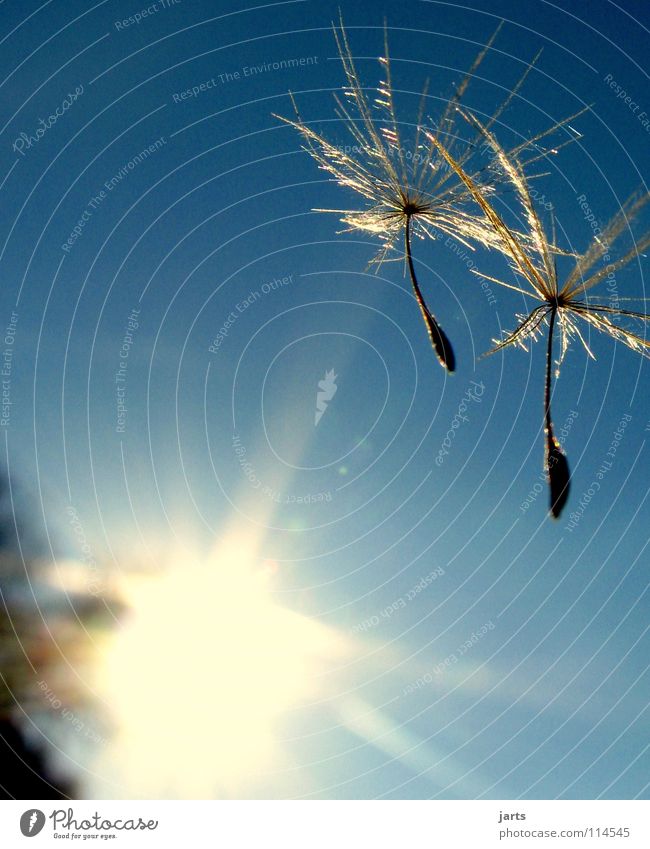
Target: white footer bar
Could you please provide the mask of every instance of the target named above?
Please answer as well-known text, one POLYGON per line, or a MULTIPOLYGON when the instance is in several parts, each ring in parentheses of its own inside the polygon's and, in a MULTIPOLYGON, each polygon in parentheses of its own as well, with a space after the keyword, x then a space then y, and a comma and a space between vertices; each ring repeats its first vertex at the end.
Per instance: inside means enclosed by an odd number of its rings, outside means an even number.
POLYGON ((87 802, 9 801, 0 804, 0 848, 84 845, 126 847, 158 847, 246 849, 277 847, 284 849, 404 849, 411 846, 421 849, 442 849, 497 847, 619 847, 623 849, 648 849, 650 845, 650 803, 643 801, 387 801, 104 801, 87 802))

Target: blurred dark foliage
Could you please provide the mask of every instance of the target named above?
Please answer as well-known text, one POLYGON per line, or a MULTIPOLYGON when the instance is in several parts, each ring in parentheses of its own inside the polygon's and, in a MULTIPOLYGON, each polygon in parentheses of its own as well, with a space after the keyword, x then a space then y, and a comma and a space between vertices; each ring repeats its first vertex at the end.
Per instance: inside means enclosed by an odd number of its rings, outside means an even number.
POLYGON ((74 786, 54 775, 43 740, 33 739, 28 731, 29 715, 39 674, 46 674, 49 667, 54 665, 57 654, 43 626, 42 611, 34 600, 34 589, 39 580, 34 568, 36 554, 35 531, 14 506, 14 499, 10 497, 9 483, 5 474, 0 471, 0 799, 62 799, 74 796, 74 786))

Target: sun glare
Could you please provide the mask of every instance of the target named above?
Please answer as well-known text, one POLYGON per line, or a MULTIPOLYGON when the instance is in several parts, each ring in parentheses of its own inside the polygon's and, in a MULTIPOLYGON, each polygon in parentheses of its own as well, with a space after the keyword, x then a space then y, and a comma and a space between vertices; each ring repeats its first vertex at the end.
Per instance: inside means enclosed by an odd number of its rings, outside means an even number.
POLYGON ((108 770, 119 784, 118 792, 141 797, 216 798, 245 792, 259 772, 279 767, 284 755, 276 734, 277 720, 289 708, 318 695, 326 660, 339 654, 342 642, 333 630, 275 603, 271 591, 272 571, 264 567, 244 534, 231 534, 203 564, 185 556, 174 559, 173 567, 159 576, 129 580, 127 591, 129 614, 113 637, 106 655, 103 678, 116 732, 109 746, 111 763, 108 770))

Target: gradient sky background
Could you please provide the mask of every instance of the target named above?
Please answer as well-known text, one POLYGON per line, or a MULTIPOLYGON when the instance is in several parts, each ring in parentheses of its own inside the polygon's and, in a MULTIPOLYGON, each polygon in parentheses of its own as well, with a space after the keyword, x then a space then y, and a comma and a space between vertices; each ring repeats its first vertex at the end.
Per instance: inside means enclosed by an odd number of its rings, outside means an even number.
MULTIPOLYGON (((81 556, 66 510, 76 509, 94 556, 108 572, 164 564, 179 547, 204 557, 233 523, 258 544, 259 560, 274 562, 273 590, 277 602, 334 629, 354 646, 325 680, 325 696, 286 714, 278 731, 292 767, 251 780, 241 795, 337 798, 648 798, 648 587, 647 364, 624 347, 593 336, 594 363, 575 345, 567 357, 553 402, 557 429, 576 411, 564 443, 573 471, 572 496, 560 522, 549 521, 545 488, 525 510, 521 505, 542 477, 543 345, 476 361, 522 303, 503 288, 490 305, 464 260, 439 241, 415 244, 421 284, 457 351, 458 371, 448 378, 434 360, 401 263, 386 264, 376 276, 365 267, 377 248, 371 239, 343 233, 335 216, 312 212, 313 207, 355 207, 357 198, 329 181, 300 147, 298 135, 270 114, 292 114, 287 91, 294 92, 305 118, 343 144, 352 143, 334 116, 332 93, 344 82, 331 28, 338 4, 298 0, 247 7, 239 3, 181 1, 121 30, 114 23, 146 7, 138 2, 6 2, 0 6, 2 88, 0 304, 5 327, 18 314, 11 374, 11 419, 3 434, 12 483, 27 496, 34 532, 49 540, 57 558, 81 556), (68 254, 61 249, 94 195, 137 154, 161 137, 166 141, 100 201, 68 254), (79 85, 84 93, 23 157, 11 147, 79 85), (140 310, 127 362, 125 433, 117 433, 116 375, 130 312, 140 310), (602 466, 622 417, 628 422, 610 471, 573 529, 567 523, 602 466), (472 380, 482 388, 441 467, 433 462, 472 380), (217 353, 208 351, 221 325, 246 297, 280 278, 291 278, 238 315, 217 353), (317 429, 313 425, 318 382, 334 368, 338 389, 317 429), (243 76, 244 67, 315 56, 313 64, 243 76), (245 478, 231 443, 237 433, 260 488, 245 478), (213 78, 215 86, 178 104, 172 96, 213 78), (412 600, 399 605, 419 580, 439 569, 440 575, 412 600), (463 655, 458 648, 483 627, 484 635, 463 655), (429 672, 430 683, 409 693, 409 685, 429 672), (432 669, 452 656, 457 659, 438 675, 432 669), (321 492, 326 501, 299 503, 321 492)), ((648 177, 650 130, 638 116, 650 107, 646 62, 650 44, 650 10, 634 2, 527 2, 344 2, 340 4, 360 73, 370 88, 378 83, 386 16, 399 115, 412 122, 425 80, 430 79, 427 113, 434 117, 502 17, 506 22, 464 100, 480 114, 490 115, 541 48, 542 56, 497 129, 504 143, 525 138, 590 104, 593 110, 573 122, 584 137, 551 159, 536 187, 555 207, 561 244, 582 250, 592 233, 576 198, 582 195, 603 224, 648 177), (608 74, 640 105, 635 114, 605 81, 608 74)), ((617 275, 619 294, 643 297, 650 265, 644 258, 617 275)), ((502 259, 478 253, 482 270, 507 276, 502 259)), ((100 778, 86 792, 109 795, 100 778)), ((191 692, 182 722, 192 722, 191 692)))

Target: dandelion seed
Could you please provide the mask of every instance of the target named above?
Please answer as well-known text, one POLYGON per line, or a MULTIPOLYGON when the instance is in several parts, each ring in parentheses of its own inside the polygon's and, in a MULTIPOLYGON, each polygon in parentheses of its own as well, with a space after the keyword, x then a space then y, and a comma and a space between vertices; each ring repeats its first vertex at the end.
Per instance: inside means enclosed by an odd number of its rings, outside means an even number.
POLYGON ((501 167, 514 187, 528 226, 525 240, 506 225, 481 188, 438 140, 434 138, 438 150, 472 194, 501 240, 501 249, 523 285, 519 286, 476 272, 480 276, 541 302, 526 315, 517 315, 519 325, 496 341, 490 353, 513 346, 526 347, 548 328, 544 406, 546 446, 546 467, 551 497, 550 511, 554 518, 559 517, 568 497, 570 482, 568 462, 554 433, 551 412, 551 391, 554 332, 557 323, 559 329, 560 351, 555 370, 556 379, 572 339, 578 339, 590 358, 595 358, 580 327, 581 320, 638 353, 650 357, 650 342, 639 333, 615 323, 612 319, 623 319, 642 323, 650 321, 650 315, 589 300, 588 292, 628 264, 650 246, 650 231, 618 260, 609 262, 609 255, 613 245, 650 199, 650 192, 632 196, 581 255, 573 257, 574 265, 563 284, 559 283, 553 245, 545 231, 533 203, 523 168, 517 157, 504 151, 492 133, 473 116, 465 113, 466 119, 478 129, 490 145, 501 167))
MULTIPOLYGON (((455 357, 450 343, 424 298, 417 279, 412 254, 412 236, 435 239, 443 234, 472 249, 477 245, 496 248, 500 243, 498 235, 476 208, 472 193, 446 164, 431 136, 445 138, 463 168, 477 152, 476 140, 464 141, 456 134, 456 109, 475 72, 485 57, 500 29, 501 25, 478 55, 468 72, 457 87, 427 142, 423 124, 427 87, 423 91, 412 146, 407 145, 397 120, 386 31, 384 56, 379 59, 386 78, 378 87, 376 100, 371 102, 360 81, 341 18, 338 29, 334 24, 334 33, 346 80, 343 99, 335 95, 338 115, 355 143, 350 148, 343 149, 313 130, 302 118, 294 99, 295 119, 276 116, 299 132, 305 143, 305 149, 324 171, 332 175, 338 184, 353 190, 367 202, 362 209, 318 209, 341 215, 347 231, 364 231, 380 238, 381 247, 372 262, 378 267, 401 245, 414 293, 435 352, 441 364, 451 373, 455 367, 455 357)), ((500 177, 482 164, 472 177, 488 194, 500 177)), ((487 123, 488 128, 494 123, 516 95, 533 66, 533 62, 487 123)), ((556 129, 557 125, 516 148, 516 153, 536 148, 540 140, 556 129)), ((541 158, 536 154, 529 162, 541 158)))

